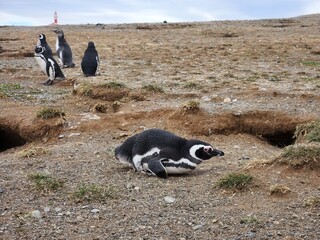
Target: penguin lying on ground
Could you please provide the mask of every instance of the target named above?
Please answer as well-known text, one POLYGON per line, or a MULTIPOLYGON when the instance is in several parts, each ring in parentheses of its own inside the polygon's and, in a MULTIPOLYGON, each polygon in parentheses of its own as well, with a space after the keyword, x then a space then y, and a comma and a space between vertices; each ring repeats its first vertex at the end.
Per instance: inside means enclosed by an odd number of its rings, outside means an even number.
POLYGON ((69 45, 66 40, 65 40, 63 31, 62 30, 54 29, 56 30, 52 30, 57 34, 56 43, 56 52, 59 58, 60 63, 62 67, 75 67, 75 66, 74 62, 73 64, 72 51, 69 45))
POLYGON ((48 44, 46 40, 46 38, 45 34, 40 33, 38 36, 38 39, 37 46, 41 46, 45 48, 46 49, 46 53, 50 56, 54 55, 52 54, 52 50, 48 44))
POLYGON ((88 46, 84 54, 84 56, 81 63, 81 68, 83 73, 86 77, 91 76, 95 76, 97 72, 99 64, 99 60, 98 53, 95 48, 95 46, 93 42, 89 42, 88 45, 88 46))
POLYGON ((45 48, 41 46, 36 46, 34 52, 35 59, 36 59, 41 69, 49 78, 48 80, 44 82, 44 85, 52 85, 54 80, 57 79, 62 80, 66 79, 58 64, 53 57, 48 55, 45 48))
POLYGON ((199 140, 190 140, 177 136, 170 132, 159 129, 149 129, 130 137, 115 149, 115 156, 121 163, 132 166, 136 171, 140 171, 163 178, 167 178, 168 174, 182 174, 194 170, 198 164, 215 156, 223 156, 224 152, 213 148, 210 144, 199 140))

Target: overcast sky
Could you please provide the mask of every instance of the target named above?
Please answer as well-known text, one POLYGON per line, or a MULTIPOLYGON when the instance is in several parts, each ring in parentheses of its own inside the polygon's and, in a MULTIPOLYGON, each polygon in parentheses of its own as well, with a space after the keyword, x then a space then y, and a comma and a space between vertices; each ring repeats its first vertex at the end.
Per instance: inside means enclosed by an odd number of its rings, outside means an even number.
POLYGON ((0 0, 0 25, 25 25, 30 26, 47 25, 53 22, 53 13, 57 11, 59 24, 114 23, 131 23, 162 22, 165 20, 169 22, 203 21, 226 20, 244 20, 272 18, 284 18, 315 13, 320 13, 320 0, 157 0, 62 0, 0 0))

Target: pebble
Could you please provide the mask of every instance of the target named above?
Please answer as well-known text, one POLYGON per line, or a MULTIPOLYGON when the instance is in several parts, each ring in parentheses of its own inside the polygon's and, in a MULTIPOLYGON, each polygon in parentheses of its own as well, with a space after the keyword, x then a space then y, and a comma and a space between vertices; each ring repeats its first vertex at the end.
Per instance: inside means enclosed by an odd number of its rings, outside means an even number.
POLYGON ((231 102, 231 98, 227 97, 222 101, 225 103, 230 103, 231 102))
POLYGON ((195 225, 193 228, 194 231, 195 229, 195 231, 200 229, 205 225, 200 224, 199 225, 195 225))
POLYGON ((98 209, 92 209, 90 212, 95 214, 100 212, 100 210, 98 209))
POLYGON ((165 196, 167 197, 164 197, 165 202, 168 203, 174 203, 175 202, 175 198, 174 198, 170 196, 165 196))
POLYGON ((35 210, 31 212, 31 216, 35 218, 40 219, 41 218, 41 214, 39 210, 35 210))
POLYGON ((71 135, 70 133, 68 137, 70 137, 68 138, 75 136, 80 136, 80 133, 71 133, 71 135))
POLYGON ((4 189, 0 188, 0 193, 4 193, 4 189))
POLYGON ((62 134, 58 136, 58 139, 61 139, 65 137, 66 136, 62 134))
POLYGON ((56 212, 60 212, 62 209, 63 208, 57 207, 55 209, 56 212))
POLYGON ((50 211, 50 207, 44 207, 43 211, 44 209, 44 212, 49 212, 50 211))

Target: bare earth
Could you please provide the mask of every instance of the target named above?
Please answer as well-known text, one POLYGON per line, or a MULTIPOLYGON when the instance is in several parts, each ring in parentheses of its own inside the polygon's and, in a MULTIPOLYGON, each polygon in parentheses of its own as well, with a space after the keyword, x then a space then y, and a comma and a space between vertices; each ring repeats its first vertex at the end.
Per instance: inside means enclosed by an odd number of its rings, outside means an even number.
POLYGON ((320 73, 319 14, 297 18, 254 21, 229 21, 197 23, 140 24, 61 26, 74 54, 75 68, 62 69, 68 78, 49 87, 41 84, 47 79, 32 56, 38 33, 46 34, 49 45, 55 49, 55 35, 51 30, 58 26, 38 27, 0 27, 0 34, 0 132, 1 147, 10 135, 19 134, 27 144, 0 152, 0 239, 320 239, 320 212, 318 206, 307 206, 308 199, 320 196, 320 174, 318 170, 303 169, 295 170, 282 166, 252 167, 254 163, 272 160, 282 152, 285 145, 292 144, 291 140, 296 124, 320 118, 320 73), (138 173, 120 164, 114 157, 114 148, 129 136, 151 127, 163 128, 184 137, 204 140, 225 152, 225 156, 202 163, 192 173, 180 176, 172 176, 165 180, 138 173), (89 40, 94 42, 101 58, 99 76, 85 79, 80 70, 80 62, 89 40), (219 179, 234 171, 253 175, 253 180, 249 188, 244 190, 228 190, 216 186, 219 179), (42 191, 35 188, 30 175, 44 173, 65 183, 57 190, 42 191), (112 196, 102 198, 78 199, 73 195, 84 184, 109 189, 112 196), (54 107, 65 112, 65 119, 58 118, 46 120, 36 118, 37 112, 43 107, 54 107), (91 97, 79 95, 77 89, 89 82, 98 86, 91 97), (47 153, 26 158, 20 157, 21 151, 43 146, 47 153), (290 188, 290 192, 282 196, 270 194, 269 188, 277 184, 290 188), (200 102, 200 112, 184 112, 183 107, 192 100, 200 102), (127 87, 122 90, 105 90, 99 85, 112 82, 120 83, 127 87), (107 106, 106 113, 93 111, 98 102, 107 106), (147 85, 156 86, 164 92, 153 92, 145 89, 147 85))

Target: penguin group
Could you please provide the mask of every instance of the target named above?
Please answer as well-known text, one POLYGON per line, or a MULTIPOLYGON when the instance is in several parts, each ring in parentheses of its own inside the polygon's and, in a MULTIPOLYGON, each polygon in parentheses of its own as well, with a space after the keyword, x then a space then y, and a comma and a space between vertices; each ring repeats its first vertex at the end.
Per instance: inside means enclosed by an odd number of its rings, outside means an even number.
MULTIPOLYGON (((53 52, 46 39, 46 35, 42 33, 38 34, 38 39, 36 47, 34 49, 34 56, 40 67, 43 73, 47 75, 49 79, 44 82, 44 85, 52 85, 54 82, 54 80, 64 80, 65 76, 60 68, 71 68, 75 67, 73 60, 72 50, 65 38, 64 32, 60 29, 54 29, 53 31, 56 35, 56 53, 58 57, 60 65, 56 62, 53 56, 53 52)), ((97 75, 99 63, 99 58, 98 53, 93 42, 89 42, 87 48, 84 53, 81 63, 81 70, 86 77, 97 75)))
POLYGON ((178 136, 170 132, 160 129, 149 129, 128 138, 119 146, 115 150, 115 157, 122 163, 131 167, 136 171, 145 173, 162 178, 166 178, 171 174, 181 174, 189 172, 195 169, 202 162, 216 156, 224 156, 224 152, 215 148, 210 144, 200 140, 193 139, 189 140, 178 136))

